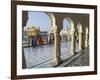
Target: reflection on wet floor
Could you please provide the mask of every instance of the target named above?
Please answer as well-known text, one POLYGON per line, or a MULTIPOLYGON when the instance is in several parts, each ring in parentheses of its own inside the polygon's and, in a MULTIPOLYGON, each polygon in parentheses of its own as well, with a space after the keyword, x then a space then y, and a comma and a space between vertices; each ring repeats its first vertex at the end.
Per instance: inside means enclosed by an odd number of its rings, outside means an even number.
MULTIPOLYGON (((49 44, 51 45, 44 45, 40 46, 33 48, 35 47, 24 48, 24 52, 26 63, 26 67, 29 68, 40 68, 49 67, 53 67, 54 65, 53 63, 52 65, 53 53, 53 44, 49 44)), ((61 59, 64 60, 72 56, 72 54, 70 54, 70 42, 62 42, 61 45, 61 59)))

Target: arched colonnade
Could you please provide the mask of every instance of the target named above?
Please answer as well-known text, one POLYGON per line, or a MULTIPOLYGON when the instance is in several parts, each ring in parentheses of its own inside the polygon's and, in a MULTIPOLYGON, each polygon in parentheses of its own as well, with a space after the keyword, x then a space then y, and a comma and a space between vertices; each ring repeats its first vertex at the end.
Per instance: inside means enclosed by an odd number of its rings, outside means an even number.
MULTIPOLYGON (((76 53, 75 48, 76 50, 76 44, 75 40, 76 41, 75 35, 77 32, 78 36, 77 34, 78 38, 78 50, 81 51, 85 48, 86 48, 90 45, 88 45, 89 41, 88 43, 89 29, 89 16, 87 15, 76 14, 60 13, 51 13, 45 12, 49 17, 51 21, 51 28, 54 35, 54 54, 53 52, 54 57, 53 62, 55 62, 55 65, 57 65, 61 63, 61 57, 60 59, 61 53, 60 43, 61 41, 61 37, 60 33, 63 32, 61 33, 65 32, 67 34, 65 35, 70 35, 71 39, 71 45, 70 50, 71 54, 75 55, 74 54, 76 53), (63 29, 63 21, 64 19, 68 20, 70 24, 70 28, 68 32, 67 30, 65 31, 61 30, 63 29)), ((22 22, 23 20, 22 26, 25 26, 28 19, 28 13, 26 12, 22 19, 23 19, 22 22), (27 18, 24 17, 26 16, 27 18)))
POLYGON ((52 13, 48 13, 46 14, 50 17, 51 21, 51 27, 54 34, 54 54, 53 52, 54 56, 54 60, 53 60, 56 64, 57 65, 61 63, 61 58, 60 60, 61 53, 60 42, 61 38, 60 40, 61 36, 60 33, 62 32, 63 34, 63 32, 67 34, 65 35, 70 35, 71 39, 71 44, 69 45, 71 45, 70 49, 70 53, 74 55, 76 53, 75 48, 76 50, 76 38, 74 37, 78 37, 78 52, 81 51, 83 51, 81 50, 88 47, 88 37, 89 33, 88 35, 89 31, 88 33, 88 28, 86 25, 85 28, 84 32, 85 31, 84 33, 83 33, 83 29, 81 29, 85 26, 81 26, 83 25, 79 22, 77 23, 76 24, 71 18, 67 16, 66 18, 66 16, 62 18, 61 19, 62 20, 61 22, 60 19, 59 18, 58 21, 59 23, 60 21, 60 27, 58 24, 57 26, 57 22, 56 19, 57 21, 57 16, 54 16, 56 15, 52 13), (65 31, 62 30, 63 26, 61 26, 61 24, 64 24, 62 22, 65 18, 67 20, 68 20, 70 24, 69 28, 70 26, 70 29, 69 30, 65 30, 65 31), (83 44, 82 43, 83 40, 81 39, 84 37, 82 37, 84 34, 85 37, 84 43, 86 44, 83 44), (77 36, 75 35, 77 32, 78 35, 77 36), (75 28, 75 23, 76 25, 76 26, 75 28), (83 45, 85 46, 83 47, 82 45, 83 45))

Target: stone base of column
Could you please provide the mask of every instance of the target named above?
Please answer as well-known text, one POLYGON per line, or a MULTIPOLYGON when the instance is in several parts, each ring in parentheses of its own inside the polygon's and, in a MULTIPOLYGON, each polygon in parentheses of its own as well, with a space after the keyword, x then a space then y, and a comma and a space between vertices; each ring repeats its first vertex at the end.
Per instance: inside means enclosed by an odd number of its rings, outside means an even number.
POLYGON ((70 54, 74 55, 75 54, 73 50, 72 51, 71 49, 70 54))
POLYGON ((60 64, 62 63, 60 62, 62 62, 60 58, 54 58, 53 61, 54 66, 56 66, 60 64))
POLYGON ((86 42, 85 44, 85 48, 89 47, 88 46, 86 42))
POLYGON ((88 46, 85 46, 86 49, 88 46))
POLYGON ((83 49, 81 48, 77 49, 77 52, 79 52, 83 49))

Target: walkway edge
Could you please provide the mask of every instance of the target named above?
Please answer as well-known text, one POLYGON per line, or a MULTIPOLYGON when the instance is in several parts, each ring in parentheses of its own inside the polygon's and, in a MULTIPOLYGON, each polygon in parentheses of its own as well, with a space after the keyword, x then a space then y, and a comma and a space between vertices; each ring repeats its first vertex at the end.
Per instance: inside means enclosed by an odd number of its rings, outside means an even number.
POLYGON ((69 64, 76 59, 84 52, 89 48, 87 48, 85 49, 80 52, 79 52, 68 59, 66 60, 61 64, 56 67, 63 67, 69 64))

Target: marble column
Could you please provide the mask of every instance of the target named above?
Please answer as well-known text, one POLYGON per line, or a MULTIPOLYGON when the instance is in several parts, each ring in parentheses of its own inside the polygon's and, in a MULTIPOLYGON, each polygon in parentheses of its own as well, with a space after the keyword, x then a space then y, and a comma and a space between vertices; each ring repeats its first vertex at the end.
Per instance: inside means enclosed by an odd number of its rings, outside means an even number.
POLYGON ((85 37, 86 35, 85 40, 85 48, 89 47, 88 46, 88 28, 86 26, 85 37))
POLYGON ((75 50, 74 48, 76 48, 74 46, 75 38, 74 34, 75 30, 73 28, 71 31, 70 29, 71 39, 71 54, 75 55, 74 54, 75 50))
POLYGON ((82 28, 81 24, 78 24, 78 30, 79 42, 78 51, 81 51, 82 49, 82 28))
POLYGON ((54 35, 54 57, 53 62, 54 60, 55 65, 57 65, 61 63, 60 55, 61 53, 59 51, 59 45, 60 43, 59 38, 60 40, 59 36, 60 36, 58 32, 57 31, 57 26, 55 24, 52 28, 54 35))

